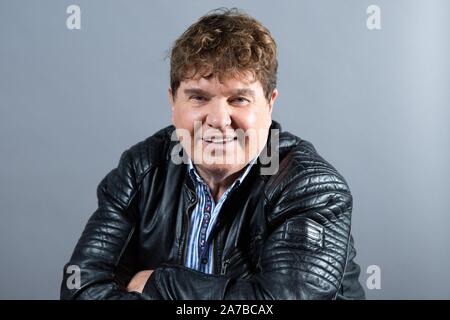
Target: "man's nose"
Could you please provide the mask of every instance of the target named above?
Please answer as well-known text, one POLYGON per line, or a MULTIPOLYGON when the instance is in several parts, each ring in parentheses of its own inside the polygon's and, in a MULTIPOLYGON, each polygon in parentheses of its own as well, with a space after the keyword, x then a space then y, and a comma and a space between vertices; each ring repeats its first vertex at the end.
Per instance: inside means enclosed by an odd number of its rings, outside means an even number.
POLYGON ((226 102, 222 101, 214 101, 210 106, 206 119, 206 124, 210 127, 222 130, 226 128, 231 125, 231 120, 230 111, 226 102))

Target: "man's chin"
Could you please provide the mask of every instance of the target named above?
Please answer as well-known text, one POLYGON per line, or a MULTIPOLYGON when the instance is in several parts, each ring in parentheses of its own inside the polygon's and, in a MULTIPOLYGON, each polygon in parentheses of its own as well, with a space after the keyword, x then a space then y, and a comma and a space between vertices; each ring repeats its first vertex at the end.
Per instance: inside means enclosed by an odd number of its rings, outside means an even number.
POLYGON ((240 171, 241 170, 247 165, 243 163, 239 164, 234 163, 232 164, 210 163, 202 163, 200 164, 196 164, 196 165, 200 170, 212 175, 219 177, 220 176, 225 177, 233 174, 240 171))
POLYGON ((233 168, 244 167, 250 161, 248 156, 243 151, 239 150, 237 152, 234 150, 228 150, 224 151, 220 150, 209 150, 199 149, 194 155, 193 160, 194 164, 198 165, 198 164, 206 168, 221 170, 233 170, 233 168))

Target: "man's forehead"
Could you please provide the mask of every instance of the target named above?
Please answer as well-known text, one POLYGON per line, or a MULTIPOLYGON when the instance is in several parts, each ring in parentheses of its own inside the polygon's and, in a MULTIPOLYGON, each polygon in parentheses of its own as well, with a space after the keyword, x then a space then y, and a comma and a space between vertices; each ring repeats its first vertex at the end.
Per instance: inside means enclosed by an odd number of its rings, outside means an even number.
POLYGON ((252 78, 248 78, 242 77, 238 78, 234 77, 231 77, 223 79, 218 79, 218 77, 212 77, 208 78, 202 77, 195 77, 197 78, 188 79, 181 81, 180 86, 184 92, 185 90, 190 91, 196 90, 211 91, 220 91, 224 92, 241 93, 255 93, 261 85, 259 81, 252 78))

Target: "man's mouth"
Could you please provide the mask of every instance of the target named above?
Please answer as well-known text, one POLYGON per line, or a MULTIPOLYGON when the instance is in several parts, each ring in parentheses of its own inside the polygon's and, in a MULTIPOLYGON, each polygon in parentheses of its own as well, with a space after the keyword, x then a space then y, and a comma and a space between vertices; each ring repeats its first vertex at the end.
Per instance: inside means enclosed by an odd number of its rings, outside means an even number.
POLYGON ((203 137, 203 141, 208 143, 221 144, 225 144, 231 142, 238 139, 236 138, 238 137, 203 137))

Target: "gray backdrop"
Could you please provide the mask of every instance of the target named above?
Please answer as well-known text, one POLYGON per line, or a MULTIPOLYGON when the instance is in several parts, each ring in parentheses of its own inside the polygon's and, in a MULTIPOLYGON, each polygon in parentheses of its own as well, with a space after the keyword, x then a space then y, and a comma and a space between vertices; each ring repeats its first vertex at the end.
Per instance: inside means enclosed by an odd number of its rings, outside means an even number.
POLYGON ((170 109, 166 97, 169 67, 165 56, 172 43, 191 23, 211 9, 223 6, 242 8, 265 24, 272 32, 279 46, 279 95, 273 116, 288 130, 314 143, 319 152, 346 176, 354 196, 353 231, 362 271, 361 281, 366 288, 367 266, 376 265, 381 268, 381 289, 366 290, 369 299, 450 298, 449 174, 450 76, 449 56, 450 6, 449 1, 389 1, 385 0, 297 1, 61 1, 26 1, 0 0, 0 7, 0 295, 1 299, 58 299, 62 271, 88 218, 96 208, 96 188, 101 179, 116 166, 122 151, 170 123, 170 109), (370 31, 366 26, 366 7, 376 3, 381 9, 381 30, 370 31), (81 30, 69 30, 66 26, 66 7, 75 3, 81 7, 81 30))

